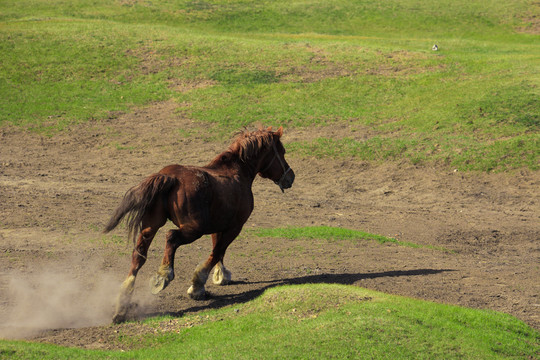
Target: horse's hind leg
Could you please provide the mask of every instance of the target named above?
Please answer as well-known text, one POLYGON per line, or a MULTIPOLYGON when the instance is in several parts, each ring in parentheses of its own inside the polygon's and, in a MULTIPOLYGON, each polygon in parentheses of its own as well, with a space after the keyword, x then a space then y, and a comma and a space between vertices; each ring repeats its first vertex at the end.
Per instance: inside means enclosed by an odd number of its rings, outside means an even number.
POLYGON ((120 323, 125 321, 131 298, 133 293, 135 281, 138 272, 147 260, 147 255, 149 247, 157 231, 165 223, 164 222, 156 222, 152 225, 143 222, 143 228, 138 237, 137 242, 132 254, 132 261, 130 270, 128 275, 121 286, 117 301, 115 314, 113 317, 113 323, 120 323))
POLYGON ((174 278, 174 264, 175 252, 179 246, 191 243, 200 237, 201 235, 194 232, 190 232, 180 229, 169 230, 166 236, 166 246, 162 262, 155 276, 151 278, 150 283, 152 294, 156 294, 165 289, 174 278))

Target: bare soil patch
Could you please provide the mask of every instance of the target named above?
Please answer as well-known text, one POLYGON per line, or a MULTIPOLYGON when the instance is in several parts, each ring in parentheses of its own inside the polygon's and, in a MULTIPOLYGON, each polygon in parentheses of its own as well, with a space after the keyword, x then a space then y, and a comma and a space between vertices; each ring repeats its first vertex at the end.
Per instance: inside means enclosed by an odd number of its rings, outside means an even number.
MULTIPOLYGON (((461 173, 445 168, 416 167, 407 163, 370 164, 352 159, 332 160, 287 156, 297 176, 294 186, 283 195, 273 183, 258 178, 254 183, 255 211, 244 228, 325 225, 357 229, 431 247, 412 248, 366 241, 359 243, 255 238, 247 231, 230 246, 225 262, 233 274, 233 284, 222 288, 208 282, 209 299, 193 302, 186 293, 193 270, 210 252, 210 239, 206 237, 177 251, 176 280, 158 296, 149 295, 148 280, 158 268, 164 246, 164 231, 159 232, 152 246, 148 260, 137 279, 133 317, 139 319, 158 314, 170 314, 176 316, 249 301, 270 287, 282 284, 317 283, 351 284, 390 293, 463 306, 501 311, 515 316, 540 330, 540 221, 540 173, 524 170, 508 174, 461 173)), ((118 340, 120 335, 142 335, 156 331, 138 322, 119 325, 110 325, 117 288, 128 272, 131 249, 123 229, 105 237, 100 231, 126 190, 148 175, 171 163, 203 165, 228 146, 232 138, 213 139, 211 127, 180 117, 173 101, 153 105, 130 114, 117 114, 108 120, 78 125, 51 138, 13 128, 0 129, 0 320, 0 337, 23 338, 89 348, 125 348, 134 346, 118 340)), ((284 142, 347 132, 342 126, 335 129, 330 126, 313 132, 301 129, 285 129, 284 142)))

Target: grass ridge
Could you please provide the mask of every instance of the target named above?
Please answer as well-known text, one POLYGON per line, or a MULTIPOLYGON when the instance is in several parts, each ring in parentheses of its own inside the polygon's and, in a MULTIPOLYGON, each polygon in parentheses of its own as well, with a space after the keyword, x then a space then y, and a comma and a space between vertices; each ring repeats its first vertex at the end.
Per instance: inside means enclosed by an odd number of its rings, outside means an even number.
POLYGON ((540 333, 511 316, 493 311, 470 309, 391 295, 352 286, 332 284, 305 284, 280 286, 267 289, 261 296, 247 303, 178 318, 170 317, 153 318, 144 322, 147 327, 154 330, 152 336, 125 336, 119 330, 118 341, 136 348, 124 352, 65 348, 52 345, 0 340, 0 353, 5 358, 45 359, 81 358, 156 359, 174 358, 183 359, 249 359, 254 357, 266 359, 289 358, 307 359, 316 356, 323 358, 381 358, 404 359, 412 358, 439 359, 469 358, 482 359, 503 359, 511 357, 534 358, 540 349, 540 333))
POLYGON ((249 229, 247 232, 248 234, 260 237, 282 238, 289 239, 317 239, 331 241, 338 241, 345 240, 355 242, 359 240, 371 240, 376 241, 381 244, 390 243, 402 246, 414 248, 428 248, 447 252, 451 251, 440 247, 435 247, 428 245, 422 245, 410 242, 402 241, 395 238, 369 233, 363 231, 339 227, 325 226, 312 226, 300 227, 288 226, 290 227, 249 229))

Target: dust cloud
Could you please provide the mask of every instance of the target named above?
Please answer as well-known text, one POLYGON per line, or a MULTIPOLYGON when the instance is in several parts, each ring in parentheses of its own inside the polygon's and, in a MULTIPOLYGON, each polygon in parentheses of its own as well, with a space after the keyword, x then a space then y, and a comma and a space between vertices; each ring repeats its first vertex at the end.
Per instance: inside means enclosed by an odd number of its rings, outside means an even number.
POLYGON ((74 328, 102 325, 110 323, 114 309, 114 305, 120 286, 117 276, 100 271, 91 271, 87 268, 84 275, 79 271, 74 272, 70 269, 57 269, 44 269, 41 273, 24 274, 12 272, 4 275, 3 294, 0 294, 1 307, 0 318, 0 338, 29 338, 49 329, 74 328))

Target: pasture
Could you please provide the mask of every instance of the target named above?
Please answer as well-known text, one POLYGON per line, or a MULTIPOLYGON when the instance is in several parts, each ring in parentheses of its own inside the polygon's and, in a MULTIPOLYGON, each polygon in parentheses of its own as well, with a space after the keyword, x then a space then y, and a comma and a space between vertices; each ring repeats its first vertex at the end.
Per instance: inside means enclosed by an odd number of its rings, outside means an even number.
POLYGON ((332 356, 331 350, 342 347, 335 357, 493 357, 538 357, 540 320, 539 193, 540 46, 538 32, 539 4, 528 1, 302 1, 76 1, 2 1, 0 12, 0 338, 27 339, 31 343, 0 340, 0 358, 141 357, 154 357, 249 358, 252 350, 261 358, 332 356), (254 182, 255 210, 224 258, 234 283, 223 287, 208 285, 209 297, 199 302, 185 295, 194 268, 209 255, 211 244, 208 236, 177 251, 175 280, 158 296, 149 295, 148 280, 160 266, 165 231, 158 232, 136 286, 130 323, 110 325, 115 297, 128 269, 132 249, 124 227, 104 236, 102 228, 127 189, 147 175, 173 163, 204 165, 230 144, 235 131, 260 124, 283 126, 287 160, 297 175, 293 187, 282 194, 277 185, 259 178, 254 182), (198 353, 210 337, 226 333, 215 346, 198 353), (290 340, 300 332, 306 341, 290 340), (328 335, 311 347, 321 333, 328 335))

